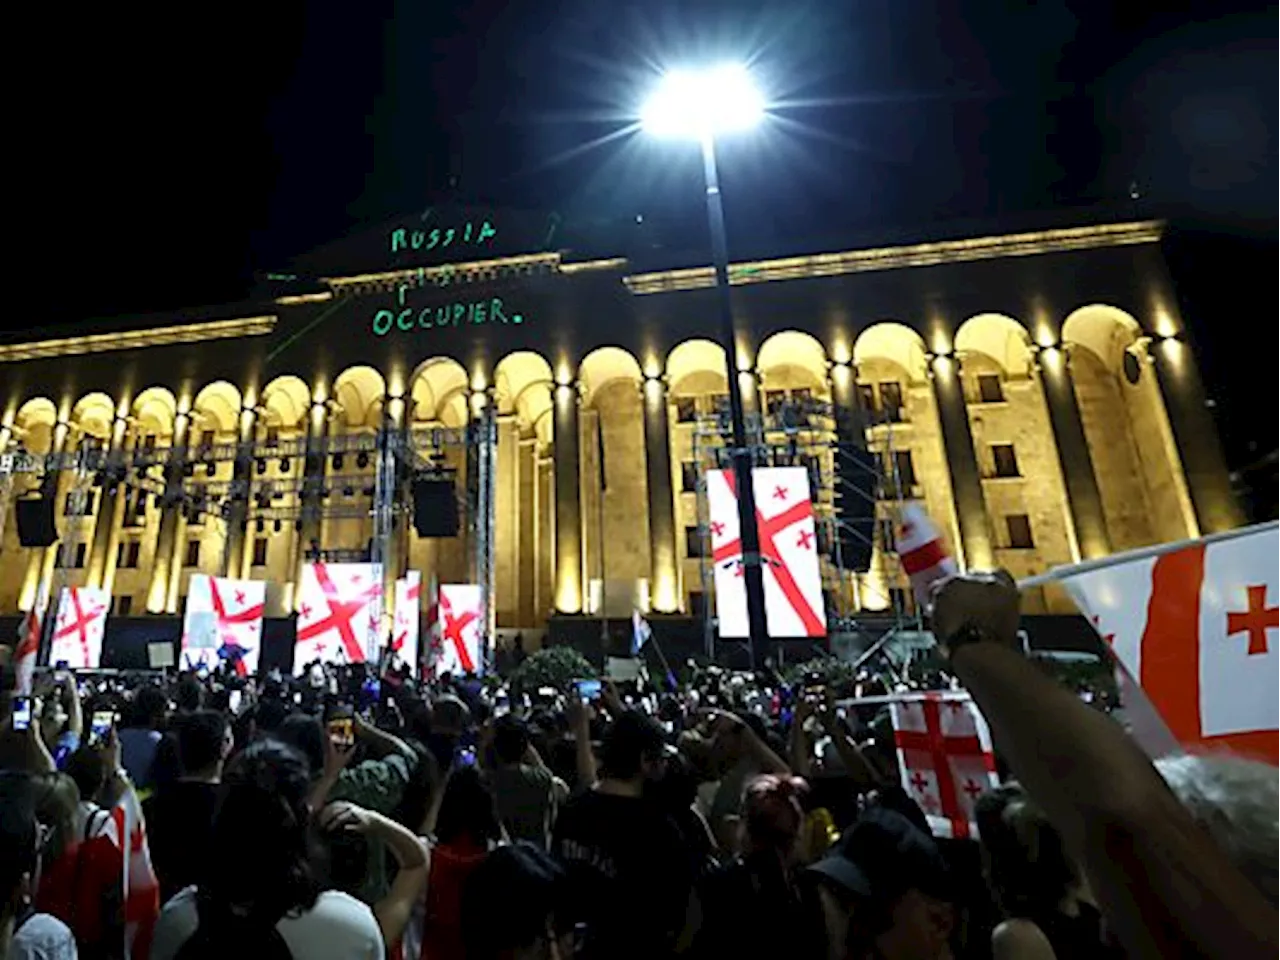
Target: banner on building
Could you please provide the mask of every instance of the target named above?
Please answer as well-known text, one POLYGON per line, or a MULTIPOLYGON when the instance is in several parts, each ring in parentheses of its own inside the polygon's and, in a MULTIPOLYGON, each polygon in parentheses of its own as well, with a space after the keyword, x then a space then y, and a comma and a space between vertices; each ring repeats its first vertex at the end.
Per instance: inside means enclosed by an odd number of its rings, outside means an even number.
POLYGON ((419 672, 419 640, 421 609, 421 574, 417 571, 408 571, 405 577, 396 581, 395 586, 393 630, 388 667, 408 666, 415 675, 419 672))
MULTIPOLYGON (((764 467, 752 471, 769 636, 776 638, 825 637, 826 625, 816 531, 808 472, 804 467, 764 467)), ((706 473, 714 570, 716 610, 721 638, 744 638, 749 635, 745 585, 735 477, 732 470, 712 470, 706 473)))
POLYGON ((294 659, 294 674, 301 674, 309 664, 317 660, 327 663, 349 663, 376 660, 380 640, 382 587, 380 566, 369 563, 316 563, 304 564, 301 581, 294 659))
POLYGON ((192 574, 186 604, 179 662, 182 669, 215 668, 222 662, 230 663, 238 675, 245 675, 258 672, 266 591, 265 581, 240 580, 200 574, 192 574))
POLYGON ((483 644, 485 635, 484 599, 482 586, 470 584, 442 584, 439 588, 439 628, 441 648, 434 668, 437 676, 447 672, 455 674, 471 672, 479 674, 484 672, 483 644))
POLYGON ((106 621, 110 605, 110 595, 102 589, 85 587, 66 587, 61 590, 48 663, 55 665, 64 660, 71 669, 98 668, 100 664, 106 621))

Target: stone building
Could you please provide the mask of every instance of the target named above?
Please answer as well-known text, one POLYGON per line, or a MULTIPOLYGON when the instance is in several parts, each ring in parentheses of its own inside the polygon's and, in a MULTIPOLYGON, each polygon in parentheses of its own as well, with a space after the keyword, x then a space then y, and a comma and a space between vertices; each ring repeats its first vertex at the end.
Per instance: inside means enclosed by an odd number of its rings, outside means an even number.
MULTIPOLYGON (((559 615, 654 613, 694 616, 706 607, 700 550, 697 442, 726 387, 726 355, 717 338, 711 268, 639 254, 588 255, 534 217, 456 209, 407 218, 302 258, 285 274, 269 275, 251 303, 9 336, 0 347, 0 450, 36 456, 99 449, 129 475, 56 473, 61 547, 22 548, 11 503, 40 485, 40 471, 1 472, 0 615, 30 608, 44 583, 88 584, 109 590, 116 615, 179 614, 192 572, 268 580, 268 616, 291 613, 300 565, 314 540, 324 551, 359 551, 373 535, 367 512, 377 458, 358 445, 334 446, 335 437, 373 437, 379 428, 459 427, 490 405, 497 418, 496 598, 498 626, 537 630, 559 615), (82 516, 65 515, 74 489, 87 495, 82 516)), ((768 415, 788 403, 861 412, 869 445, 884 454, 896 498, 922 499, 964 566, 1003 565, 1020 577, 1073 561, 1230 528, 1242 523, 1160 248, 1161 223, 1146 221, 997 230, 899 245, 799 252, 732 265, 733 301, 743 332, 733 363, 767 443, 768 415)), ((902 582, 888 538, 878 536, 869 570, 833 573, 832 602, 849 611, 877 611, 901 600, 902 582)), ((448 581, 467 578, 467 529, 456 540, 420 539, 402 514, 392 530, 392 562, 448 581)), ((1027 612, 1069 612, 1066 598, 1034 591, 1027 612)), ((437 462, 467 472, 465 451, 441 448, 437 462)))

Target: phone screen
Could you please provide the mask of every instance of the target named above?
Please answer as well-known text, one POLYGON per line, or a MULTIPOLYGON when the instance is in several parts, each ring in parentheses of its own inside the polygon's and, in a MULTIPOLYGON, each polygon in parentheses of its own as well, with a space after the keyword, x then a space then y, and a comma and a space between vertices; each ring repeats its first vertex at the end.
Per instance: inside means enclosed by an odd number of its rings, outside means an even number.
POLYGON ((602 688, 602 682, 599 680, 579 680, 574 682, 578 693, 583 702, 588 702, 599 698, 602 688))
POLYGON ((337 748, 348 749, 355 745, 354 732, 354 719, 350 716, 334 716, 328 722, 328 730, 331 741, 337 748))
POLYGON ((111 711, 96 711, 92 714, 90 730, 90 744, 102 744, 109 734, 115 718, 111 711))
POLYGON ((30 696, 16 696, 13 701, 13 726, 15 730, 24 730, 29 729, 32 717, 32 704, 30 696))
POLYGON ((471 746, 459 746, 455 752, 455 764, 458 766, 474 766, 476 761, 476 755, 475 748, 471 746))

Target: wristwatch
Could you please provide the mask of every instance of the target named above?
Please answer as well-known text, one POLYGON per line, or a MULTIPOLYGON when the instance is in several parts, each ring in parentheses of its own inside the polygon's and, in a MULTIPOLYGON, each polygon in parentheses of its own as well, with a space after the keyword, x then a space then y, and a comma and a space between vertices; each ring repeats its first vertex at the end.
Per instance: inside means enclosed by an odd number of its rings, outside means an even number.
POLYGON ((950 660, 958 649, 964 646, 984 641, 989 639, 987 632, 972 622, 966 622, 950 635, 943 639, 940 645, 946 658, 950 660))

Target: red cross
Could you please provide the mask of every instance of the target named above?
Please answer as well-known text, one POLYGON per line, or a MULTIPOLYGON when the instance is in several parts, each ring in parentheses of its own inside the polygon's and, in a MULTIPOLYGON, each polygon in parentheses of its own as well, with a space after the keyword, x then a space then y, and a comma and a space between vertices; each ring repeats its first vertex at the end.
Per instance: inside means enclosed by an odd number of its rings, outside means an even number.
POLYGON ((301 607, 299 613, 301 618, 305 619, 309 618, 311 611, 310 605, 304 603, 301 607))
MULTIPOLYGON (((224 602, 218 590, 216 578, 210 577, 209 584, 212 603, 216 618, 220 641, 222 645, 234 644, 240 646, 236 641, 232 628, 239 624, 257 624, 263 616, 264 604, 243 609, 233 614, 227 614, 224 602)), ((242 659, 236 659, 235 664, 236 674, 241 675, 247 674, 247 668, 242 659)), ((237 604, 244 604, 246 597, 244 591, 237 589, 234 594, 237 604)))
POLYGON ((788 496, 788 489, 780 485, 775 488, 773 494, 774 498, 780 500, 786 500, 788 496))
POLYGON ((905 538, 910 537, 914 532, 916 528, 914 522, 908 521, 902 524, 900 528, 901 537, 905 538))
POLYGON ((723 532, 725 525, 717 521, 711 521, 710 527, 714 536, 720 536, 723 532))
POLYGON ((463 672, 472 672, 474 668, 474 662, 467 648, 462 632, 470 623, 478 618, 478 612, 470 610, 465 612, 459 617, 454 617, 447 597, 442 596, 440 600, 440 607, 444 621, 443 630, 444 638, 452 642, 455 648, 463 672))
POLYGON ((84 667, 90 667, 89 642, 86 627, 93 623, 101 611, 97 610, 86 616, 80 603, 79 588, 72 587, 67 592, 72 609, 71 613, 74 618, 74 622, 61 627, 54 633, 54 640, 60 639, 73 633, 77 633, 82 653, 84 667))
POLYGON ((1266 630, 1280 627, 1280 607, 1266 607, 1266 598, 1267 586, 1263 584, 1247 586, 1248 608, 1247 612, 1227 612, 1227 636, 1246 631, 1249 636, 1247 655, 1264 654, 1268 653, 1266 630))
MULTIPOLYGON (((821 636, 824 631, 823 624, 800 589, 788 567, 781 562, 773 535, 800 521, 812 517, 812 504, 806 501, 800 501, 776 515, 766 520, 757 508, 756 516, 761 555, 772 571, 780 589, 801 620, 808 636, 821 636)), ((742 550, 740 537, 713 549, 713 562, 720 563, 735 557, 741 559, 742 550)), ((725 471, 723 475, 731 493, 736 498, 736 479, 731 471, 725 471)))
POLYGON ((366 657, 352 627, 352 621, 369 602, 380 593, 380 584, 373 582, 349 600, 341 599, 324 563, 317 563, 312 566, 330 611, 329 616, 313 623, 298 631, 296 641, 300 642, 331 630, 336 630, 342 643, 349 662, 363 662, 366 657))
POLYGON ((234 594, 237 605, 243 606, 246 601, 245 591, 237 589, 234 594))
POLYGON ((1100 624, 1100 619, 1098 615, 1094 615, 1091 619, 1092 624, 1100 635, 1105 644, 1109 647, 1113 646, 1115 635, 1114 633, 1103 634, 1100 624))
MULTIPOLYGON (((404 629, 398 636, 394 637, 391 646, 392 652, 397 652, 402 649, 407 639, 407 629, 404 629)), ((406 601, 417 600, 420 596, 420 583, 414 583, 409 586, 405 597, 406 601)))
POLYGON ((910 779, 911 784, 914 786, 917 792, 923 792, 928 783, 928 782, 921 772, 916 771, 910 779))
POLYGON ((812 549, 813 534, 806 530, 801 530, 796 546, 805 549, 812 549))
POLYGON ((950 762, 953 757, 981 757, 986 771, 995 772, 994 756, 984 749, 978 736, 945 736, 942 730, 939 696, 930 696, 921 703, 926 733, 895 729, 895 743, 903 751, 927 754, 938 783, 942 814, 951 821, 953 837, 960 838, 969 836, 969 818, 961 809, 956 790, 956 785, 950 762))
POLYGON ((971 778, 967 778, 963 789, 965 793, 969 795, 971 801, 976 801, 977 797, 983 793, 983 787, 971 778))

